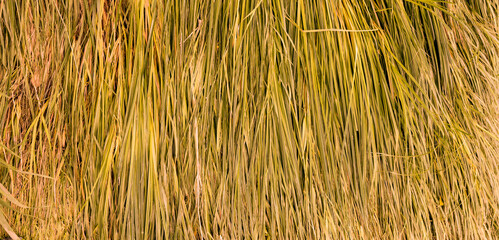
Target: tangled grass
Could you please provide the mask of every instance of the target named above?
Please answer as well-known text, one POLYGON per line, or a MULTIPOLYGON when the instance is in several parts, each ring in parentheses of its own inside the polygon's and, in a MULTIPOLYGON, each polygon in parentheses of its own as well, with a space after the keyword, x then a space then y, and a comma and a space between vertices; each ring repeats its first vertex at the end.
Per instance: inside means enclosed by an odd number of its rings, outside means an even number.
POLYGON ((499 46, 499 0, 296 0, 140 0, 136 1, 76 0, 0 0, 0 223, 5 235, 27 239, 429 239, 499 239, 499 46))

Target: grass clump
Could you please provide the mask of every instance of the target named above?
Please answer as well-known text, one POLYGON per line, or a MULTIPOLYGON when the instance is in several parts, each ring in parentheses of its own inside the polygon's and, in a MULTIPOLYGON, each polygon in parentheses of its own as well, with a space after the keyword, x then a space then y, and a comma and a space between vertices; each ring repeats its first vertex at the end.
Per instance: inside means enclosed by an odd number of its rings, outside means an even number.
POLYGON ((14 1, 0 1, 0 204, 0 225, 8 236, 41 239, 455 239, 499 239, 499 114, 499 0, 381 0, 287 1, 283 0, 235 1, 166 0, 110 1, 14 1))

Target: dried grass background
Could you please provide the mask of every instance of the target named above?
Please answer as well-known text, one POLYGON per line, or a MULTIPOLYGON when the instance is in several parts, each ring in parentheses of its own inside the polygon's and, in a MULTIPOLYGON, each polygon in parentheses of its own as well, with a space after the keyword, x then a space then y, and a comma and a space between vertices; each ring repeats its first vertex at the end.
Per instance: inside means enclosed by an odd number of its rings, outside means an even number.
POLYGON ((1 0, 0 9, 0 223, 3 234, 24 239, 422 239, 499 239, 499 0, 239 0, 142 0, 132 1, 66 0, 1 0))

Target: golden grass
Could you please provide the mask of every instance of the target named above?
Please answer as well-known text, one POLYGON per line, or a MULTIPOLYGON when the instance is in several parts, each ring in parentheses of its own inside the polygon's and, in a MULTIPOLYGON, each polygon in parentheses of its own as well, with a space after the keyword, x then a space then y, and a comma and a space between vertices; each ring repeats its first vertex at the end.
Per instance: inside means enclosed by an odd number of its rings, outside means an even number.
POLYGON ((24 1, 0 0, 0 223, 5 235, 27 239, 428 239, 499 239, 499 44, 499 0, 335 0, 331 1, 243 0, 179 0, 99 1, 75 0, 24 1))

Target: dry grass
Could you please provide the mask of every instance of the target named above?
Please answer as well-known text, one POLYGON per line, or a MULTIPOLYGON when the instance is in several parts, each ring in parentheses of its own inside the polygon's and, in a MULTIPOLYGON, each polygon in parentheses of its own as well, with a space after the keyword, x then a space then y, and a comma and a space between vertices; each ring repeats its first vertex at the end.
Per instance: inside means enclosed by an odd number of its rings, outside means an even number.
POLYGON ((72 0, 24 1, 0 0, 0 222, 5 234, 26 239, 416 239, 499 239, 499 67, 499 0, 335 0, 331 1, 243 0, 182 0, 102 1, 72 0))

